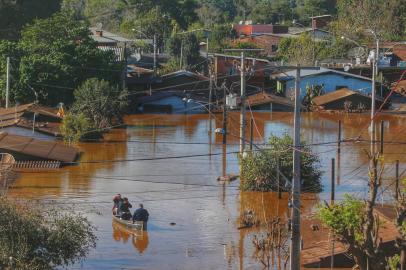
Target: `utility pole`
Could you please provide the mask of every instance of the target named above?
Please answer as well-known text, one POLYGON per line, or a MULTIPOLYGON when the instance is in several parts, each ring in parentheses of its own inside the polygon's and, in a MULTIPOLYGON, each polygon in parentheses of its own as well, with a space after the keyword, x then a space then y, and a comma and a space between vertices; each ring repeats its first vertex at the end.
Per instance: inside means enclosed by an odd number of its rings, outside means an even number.
POLYGON ((241 103, 240 120, 240 152, 241 156, 244 152, 245 148, 245 137, 246 117, 245 112, 246 114, 245 97, 245 89, 246 87, 245 82, 246 84, 245 77, 245 56, 244 51, 241 51, 241 65, 240 69, 241 81, 241 95, 240 99, 241 103))
POLYGON ((342 153, 341 152, 341 139, 342 135, 341 137, 342 127, 341 120, 339 120, 338 125, 338 154, 342 153))
POLYGON ((384 151, 384 122, 383 120, 381 121, 380 130, 381 135, 380 142, 380 154, 383 155, 384 151))
POLYGON ((223 87, 223 132, 224 130, 223 139, 223 145, 226 145, 227 143, 227 112, 226 95, 226 88, 224 84, 223 87))
MULTIPOLYGON (((335 159, 333 158, 331 162, 331 193, 330 204, 331 206, 334 205, 335 197, 335 159)), ((334 267, 334 263, 335 247, 335 237, 333 232, 331 230, 332 241, 332 245, 331 264, 331 269, 335 268, 334 267)))
POLYGON ((245 102, 246 96, 246 84, 245 71, 246 73, 245 64, 245 53, 246 51, 257 52, 263 51, 263 49, 228 49, 225 51, 229 51, 240 52, 241 54, 241 60, 240 58, 241 63, 240 68, 241 85, 240 107, 241 105, 240 114, 240 147, 239 151, 241 155, 244 153, 245 147, 245 143, 246 139, 245 139, 246 117, 246 106, 245 102))
POLYGON ((157 74, 157 45, 156 34, 154 34, 153 39, 153 55, 154 53, 153 58, 153 66, 154 76, 158 75, 157 74))
POLYGON ((250 151, 254 150, 253 149, 253 132, 254 120, 251 116, 250 123, 250 151))
POLYGON ((6 62, 7 60, 6 73, 6 101, 5 108, 8 108, 9 106, 9 98, 10 82, 10 57, 7 57, 6 62))
POLYGON ((399 195, 399 160, 396 160, 395 169, 396 184, 395 187, 395 197, 396 201, 398 201, 399 195))
POLYGON ((301 107, 300 96, 300 67, 298 64, 296 69, 295 88, 295 96, 294 119, 294 137, 293 168, 292 199, 291 234, 290 262, 290 270, 300 270, 300 251, 301 245, 300 222, 300 196, 301 188, 300 155, 300 111, 301 107))
POLYGON ((371 124, 370 128, 371 134, 371 155, 375 154, 375 125, 374 120, 376 112, 376 76, 378 72, 379 49, 379 40, 375 34, 376 33, 373 33, 375 37, 376 43, 376 53, 375 53, 373 58, 372 73, 372 83, 371 96, 372 100, 371 105, 371 124))
POLYGON ((182 70, 183 66, 183 39, 181 39, 181 43, 180 58, 180 70, 182 70))
POLYGON ((209 98, 208 103, 209 121, 209 133, 212 134, 212 112, 211 108, 212 100, 212 96, 213 80, 212 67, 210 62, 209 67, 209 98))

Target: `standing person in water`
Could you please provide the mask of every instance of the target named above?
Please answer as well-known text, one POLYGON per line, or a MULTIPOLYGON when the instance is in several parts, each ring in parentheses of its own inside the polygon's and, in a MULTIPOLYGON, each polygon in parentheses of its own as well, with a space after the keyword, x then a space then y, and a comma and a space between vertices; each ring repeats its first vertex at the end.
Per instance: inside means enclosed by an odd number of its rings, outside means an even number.
POLYGON ((133 222, 138 221, 142 221, 143 223, 143 230, 147 230, 147 224, 149 216, 148 210, 144 209, 142 202, 140 205, 139 203, 139 207, 134 213, 133 218, 133 222))
POLYGON ((130 220, 132 216, 130 210, 131 207, 132 209, 132 205, 129 203, 128 198, 124 198, 123 201, 123 202, 120 207, 121 214, 121 218, 124 220, 130 220))

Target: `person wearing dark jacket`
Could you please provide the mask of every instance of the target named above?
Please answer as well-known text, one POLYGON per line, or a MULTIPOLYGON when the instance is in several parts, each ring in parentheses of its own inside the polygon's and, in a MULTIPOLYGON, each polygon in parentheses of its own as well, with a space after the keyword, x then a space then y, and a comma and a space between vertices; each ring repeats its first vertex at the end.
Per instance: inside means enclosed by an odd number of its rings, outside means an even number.
POLYGON ((132 205, 129 203, 128 198, 124 198, 122 204, 120 206, 121 218, 124 220, 129 220, 131 219, 131 215, 130 208, 132 208, 132 205))
POLYGON ((143 223, 143 230, 146 230, 147 228, 147 224, 149 216, 148 210, 144 209, 143 204, 139 204, 139 208, 134 212, 133 218, 133 222, 138 221, 142 221, 143 223))

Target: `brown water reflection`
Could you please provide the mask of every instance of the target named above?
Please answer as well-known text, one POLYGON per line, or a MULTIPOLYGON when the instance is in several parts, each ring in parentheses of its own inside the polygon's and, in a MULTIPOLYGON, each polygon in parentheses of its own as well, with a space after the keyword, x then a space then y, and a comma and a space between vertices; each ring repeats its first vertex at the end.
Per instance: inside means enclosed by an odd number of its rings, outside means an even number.
POLYGON ((145 252, 148 247, 149 241, 148 232, 146 231, 133 231, 121 225, 116 223, 113 221, 112 225, 113 231, 113 239, 117 242, 121 242, 125 244, 131 239, 132 244, 135 250, 136 250, 141 254, 145 252))
MULTIPOLYGON (((229 135, 227 147, 222 146, 222 135, 208 135, 208 115, 183 115, 137 115, 125 117, 127 127, 113 130, 106 134, 104 143, 83 143, 78 146, 83 152, 82 159, 83 163, 56 171, 22 173, 9 194, 13 196, 36 199, 54 206, 71 206, 87 215, 98 228, 98 245, 85 262, 70 268, 75 269, 262 269, 253 258, 252 236, 263 231, 262 226, 238 230, 242 213, 247 209, 253 209, 263 223, 277 217, 286 220, 288 213, 286 193, 280 201, 274 193, 261 193, 239 192, 237 182, 219 183, 216 177, 230 173, 238 173, 237 155, 226 153, 238 151, 238 138, 229 135), (151 214, 148 233, 141 239, 133 236, 127 232, 112 227, 111 212, 111 200, 114 193, 120 193, 129 198, 134 205, 142 201, 151 214), (197 154, 203 155, 196 157, 180 158, 197 154), (100 163, 85 163, 88 161, 104 161, 100 163), (170 222, 175 222, 177 226, 170 226, 170 222)), ((306 194, 301 202, 303 214, 310 213, 317 203, 329 198, 331 158, 336 158, 337 187, 337 201, 347 192, 359 197, 367 196, 366 180, 367 160, 364 150, 369 149, 368 142, 343 143, 341 153, 338 157, 336 143, 319 145, 323 142, 333 142, 337 140, 338 119, 343 122, 343 138, 354 138, 369 139, 366 127, 369 115, 344 115, 303 113, 302 136, 308 143, 316 144, 311 149, 320 156, 322 170, 326 173, 322 176, 324 191, 318 195, 306 194)), ((385 145, 385 160, 387 164, 384 187, 390 186, 379 200, 385 202, 390 200, 394 173, 394 160, 400 160, 400 172, 406 168, 406 145, 398 142, 406 140, 406 117, 381 116, 387 123, 385 127, 385 141, 393 143, 385 145)), ((293 119, 291 113, 254 113, 255 122, 254 139, 256 144, 262 144, 270 134, 280 135, 292 132, 293 119)), ((231 111, 228 129, 231 134, 239 135, 238 113, 231 111)), ((216 115, 214 127, 222 127, 222 115, 216 115)))

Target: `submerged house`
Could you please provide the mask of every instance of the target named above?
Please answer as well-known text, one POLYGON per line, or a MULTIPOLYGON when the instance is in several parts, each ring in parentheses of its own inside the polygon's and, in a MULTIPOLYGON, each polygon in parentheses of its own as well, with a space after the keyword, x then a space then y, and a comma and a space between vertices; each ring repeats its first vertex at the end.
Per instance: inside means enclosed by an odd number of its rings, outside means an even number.
POLYGON ((15 158, 16 162, 15 167, 20 168, 57 168, 64 164, 76 161, 79 156, 79 153, 74 147, 66 146, 59 142, 35 139, 31 137, 12 134, 5 132, 0 132, 0 152, 11 154, 15 158))
MULTIPOLYGON (((331 92, 321 96, 315 97, 312 101, 314 105, 323 110, 335 110, 358 111, 369 110, 371 107, 371 96, 366 95, 360 92, 355 91, 345 88, 332 92, 331 92)), ((376 98, 376 108, 379 108, 383 103, 383 98, 376 98)))
POLYGON ((254 111, 279 111, 288 112, 293 111, 294 107, 294 102, 290 99, 272 94, 265 92, 262 92, 248 96, 246 102, 250 109, 254 111))
MULTIPOLYGON (((300 85, 301 92, 300 95, 302 100, 306 94, 306 87, 313 86, 323 86, 324 93, 329 93, 344 88, 359 92, 365 95, 371 95, 371 80, 370 78, 336 70, 320 67, 320 70, 301 70, 300 85)), ((280 73, 271 75, 271 79, 277 80, 277 91, 283 93, 286 97, 290 98, 294 96, 294 90, 296 74, 296 70, 280 73)))
POLYGON ((145 96, 138 98, 135 102, 135 106, 137 111, 141 113, 167 113, 180 114, 203 113, 207 112, 206 106, 207 102, 198 97, 184 94, 180 92, 173 92, 167 91, 165 92, 161 92, 155 93, 149 96, 145 96))
POLYGON ((11 107, 6 109, 4 108, 0 109, 0 125, 1 131, 7 131, 19 135, 23 135, 32 137, 41 138, 45 135, 56 137, 61 136, 60 130, 59 128, 61 124, 63 115, 63 110, 32 103, 11 107))

